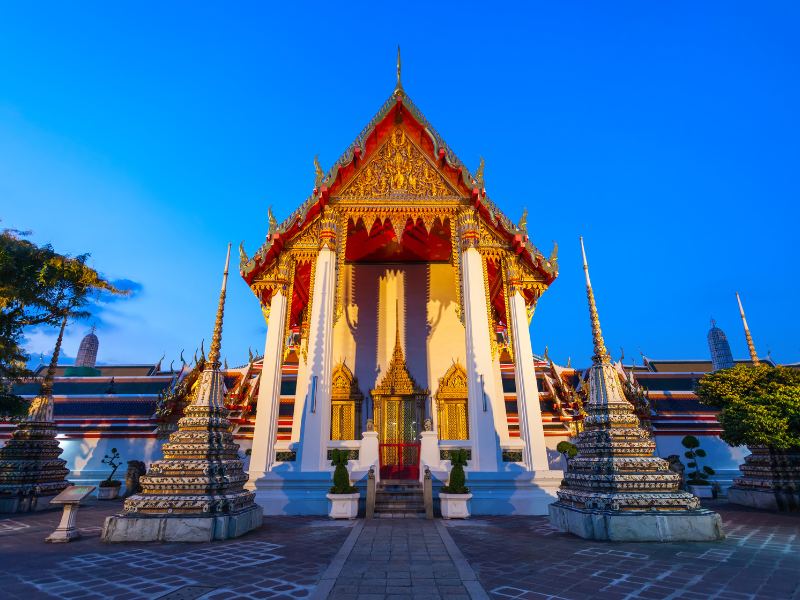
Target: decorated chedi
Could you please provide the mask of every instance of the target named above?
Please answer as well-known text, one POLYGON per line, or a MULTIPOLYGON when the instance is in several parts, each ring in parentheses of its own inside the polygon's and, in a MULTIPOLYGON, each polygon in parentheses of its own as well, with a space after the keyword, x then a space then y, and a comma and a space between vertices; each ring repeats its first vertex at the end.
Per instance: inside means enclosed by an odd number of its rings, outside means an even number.
POLYGON ((11 513, 44 510, 52 507, 49 501, 70 485, 66 478, 69 472, 65 460, 59 458, 62 451, 56 439, 56 425, 54 421, 53 382, 67 319, 64 317, 50 364, 41 385, 40 393, 32 401, 27 415, 13 432, 11 438, 0 450, 0 513, 11 513))
POLYGON ((135 541, 171 541, 204 542, 238 537, 262 524, 262 509, 254 501, 254 494, 242 488, 248 479, 238 455, 238 444, 234 443, 227 409, 224 404, 224 375, 220 369, 220 349, 230 250, 229 244, 210 352, 201 376, 197 394, 178 422, 178 429, 163 446, 164 459, 151 465, 147 475, 140 477, 141 492, 127 498, 124 504, 124 513, 106 518, 101 539, 108 542, 135 541))
POLYGON ((581 237, 581 244, 594 346, 594 355, 588 378, 589 387, 583 431, 576 439, 578 454, 570 461, 558 494, 558 501, 549 507, 551 522, 562 530, 589 539, 620 541, 697 541, 722 539, 723 535, 720 516, 701 507, 698 497, 679 489, 680 476, 669 470, 667 461, 654 456, 655 444, 647 430, 642 427, 631 404, 626 398, 618 375, 605 348, 581 237))

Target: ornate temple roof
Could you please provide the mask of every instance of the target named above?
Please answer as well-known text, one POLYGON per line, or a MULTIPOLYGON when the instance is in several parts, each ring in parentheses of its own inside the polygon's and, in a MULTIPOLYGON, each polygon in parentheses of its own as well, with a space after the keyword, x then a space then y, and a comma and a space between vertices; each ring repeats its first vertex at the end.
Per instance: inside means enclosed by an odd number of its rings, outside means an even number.
MULTIPOLYGON (((285 245, 314 221, 327 204, 335 204, 353 193, 352 185, 357 176, 365 171, 372 158, 385 147, 386 143, 402 124, 403 131, 413 140, 414 148, 422 151, 427 162, 424 176, 431 177, 432 185, 440 185, 440 192, 432 195, 448 197, 476 209, 482 219, 500 238, 505 239, 516 254, 542 275, 548 285, 556 278, 558 270, 556 249, 548 259, 533 245, 527 234, 524 215, 519 226, 501 212, 486 194, 483 178, 483 160, 474 175, 448 146, 404 91, 400 80, 398 67, 398 86, 350 146, 325 174, 315 159, 316 174, 314 192, 286 219, 279 224, 270 211, 270 225, 267 240, 251 258, 240 245, 240 272, 248 284, 273 263, 285 245), (433 175, 427 171, 427 164, 436 172, 437 182, 432 181, 433 175)), ((389 202, 409 201, 401 195, 387 198, 389 202)), ((440 198, 431 197, 429 202, 434 203, 440 198)), ((426 200, 420 193, 415 200, 426 200)))

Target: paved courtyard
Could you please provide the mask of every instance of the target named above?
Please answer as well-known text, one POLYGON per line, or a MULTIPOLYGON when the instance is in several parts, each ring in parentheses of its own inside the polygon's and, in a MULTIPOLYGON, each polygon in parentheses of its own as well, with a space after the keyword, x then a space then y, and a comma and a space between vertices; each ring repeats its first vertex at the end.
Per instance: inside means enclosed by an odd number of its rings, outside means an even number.
POLYGON ((0 518, 0 598, 118 598, 122 599, 319 598, 366 600, 386 598, 496 599, 579 600, 590 598, 695 599, 800 599, 800 515, 775 515, 722 504, 710 505, 722 514, 729 537, 721 543, 611 544, 585 541, 552 529, 545 517, 480 517, 465 521, 402 519, 345 522, 316 518, 267 518, 263 528, 237 540, 207 544, 102 544, 99 539, 103 517, 120 510, 121 502, 96 502, 81 509, 77 520, 83 538, 70 544, 46 544, 43 540, 58 523, 58 512, 0 518))

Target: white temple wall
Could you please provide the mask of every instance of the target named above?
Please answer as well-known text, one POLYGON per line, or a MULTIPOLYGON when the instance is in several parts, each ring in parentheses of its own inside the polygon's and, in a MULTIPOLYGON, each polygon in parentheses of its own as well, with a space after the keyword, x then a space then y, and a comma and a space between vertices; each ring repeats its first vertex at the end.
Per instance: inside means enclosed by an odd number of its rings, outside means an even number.
POLYGON ((162 458, 162 445, 166 440, 154 438, 133 437, 129 438, 112 438, 108 437, 94 438, 86 437, 79 439, 59 439, 59 445, 63 450, 60 458, 67 461, 67 467, 70 471, 67 479, 74 484, 85 484, 96 485, 100 481, 107 478, 111 471, 110 467, 102 462, 104 456, 111 453, 112 448, 116 448, 120 455, 121 464, 114 477, 124 483, 128 460, 142 460, 148 467, 153 462, 162 458))
MULTIPOLYGON (((695 435, 700 443, 700 448, 706 451, 707 456, 700 459, 700 466, 708 466, 715 470, 716 474, 709 478, 719 484, 724 495, 728 489, 732 483, 734 478, 742 475, 738 466, 744 463, 744 457, 751 454, 746 446, 732 447, 728 445, 717 435, 695 435)), ((656 455, 665 459, 671 455, 678 455, 685 466, 688 461, 684 456, 685 449, 681 443, 684 435, 655 435, 656 455)))
MULTIPOLYGON (((430 333, 427 341, 428 347, 428 378, 431 397, 435 399, 440 379, 454 362, 459 362, 462 366, 466 366, 465 328, 458 315, 458 294, 453 266, 448 263, 433 263, 428 266, 429 277, 427 311, 430 333)), ((435 432, 437 428, 436 410, 432 410, 435 432)))
MULTIPOLYGON (((365 397, 379 383, 389 364, 394 347, 398 310, 400 338, 409 372, 421 387, 429 388, 434 395, 440 379, 455 359, 465 365, 464 327, 457 315, 457 292, 452 265, 445 263, 427 264, 345 264, 343 271, 345 277, 343 318, 339 319, 334 328, 333 356, 335 366, 344 360, 358 379, 360 388, 365 397)), ((364 421, 372 414, 370 407, 361 412, 364 421)))

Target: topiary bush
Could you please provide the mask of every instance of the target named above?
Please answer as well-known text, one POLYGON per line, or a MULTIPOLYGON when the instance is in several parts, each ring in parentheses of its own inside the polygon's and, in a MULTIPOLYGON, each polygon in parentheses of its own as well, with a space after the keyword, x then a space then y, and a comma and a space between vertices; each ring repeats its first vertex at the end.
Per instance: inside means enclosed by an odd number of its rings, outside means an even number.
POLYGON ((464 467, 467 463, 467 451, 464 449, 450 451, 450 458, 452 466, 448 485, 442 487, 441 491, 445 493, 456 494, 465 494, 469 493, 469 489, 465 485, 465 478, 464 467))
POLYGON ((709 485, 708 477, 716 472, 710 467, 706 466, 700 467, 698 459, 706 456, 706 452, 700 447, 700 441, 694 436, 688 435, 683 438, 681 443, 687 450, 683 455, 688 459, 687 466, 692 470, 687 475, 687 484, 692 485, 709 485))
POLYGON ((562 441, 557 444, 556 450, 565 457, 567 465, 569 465, 569 461, 577 455, 578 449, 576 445, 568 441, 562 441))
POLYGON ((331 451, 332 464, 335 468, 333 476, 333 486, 330 490, 330 494, 351 494, 357 492, 357 488, 351 485, 348 471, 347 470, 347 465, 349 458, 349 451, 339 449, 335 449, 331 451))

